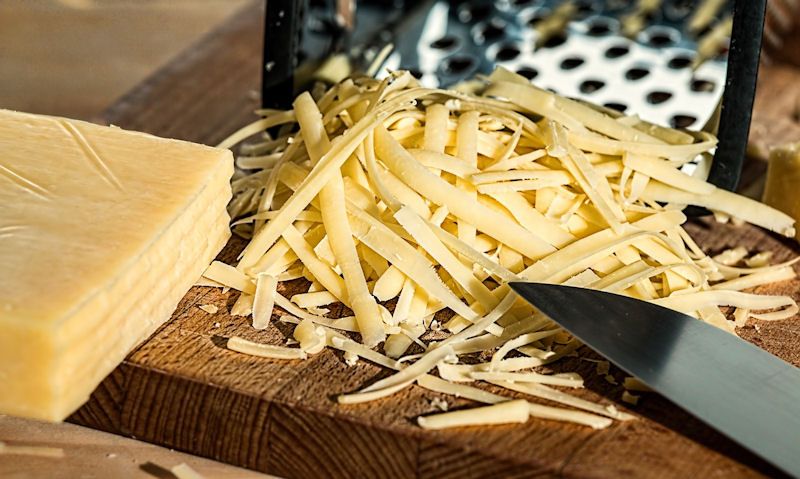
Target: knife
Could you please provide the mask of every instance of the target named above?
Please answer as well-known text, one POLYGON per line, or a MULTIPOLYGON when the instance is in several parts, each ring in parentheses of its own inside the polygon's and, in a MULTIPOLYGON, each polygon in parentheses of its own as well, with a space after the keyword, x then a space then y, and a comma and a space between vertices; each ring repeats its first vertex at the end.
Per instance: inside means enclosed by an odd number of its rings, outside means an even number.
POLYGON ((682 313, 630 297, 589 289, 541 283, 514 282, 509 285, 523 298, 584 343, 679 406, 792 476, 800 477, 800 370, 765 351, 735 336, 682 313))

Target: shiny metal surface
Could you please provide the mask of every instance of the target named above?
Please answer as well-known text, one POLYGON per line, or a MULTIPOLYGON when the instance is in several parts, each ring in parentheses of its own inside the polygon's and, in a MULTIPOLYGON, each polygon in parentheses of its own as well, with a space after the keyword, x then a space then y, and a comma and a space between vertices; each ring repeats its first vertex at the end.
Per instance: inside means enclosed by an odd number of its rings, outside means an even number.
POLYGON ((510 285, 517 293, 587 345, 683 408, 791 475, 800 477, 800 370, 751 344, 732 335, 684 314, 632 298, 594 290, 556 285, 518 282, 510 285))
MULTIPOLYGON (((575 2, 578 10, 563 32, 540 46, 536 25, 561 5, 563 0, 474 0, 455 2, 449 0, 393 1, 362 0, 355 11, 355 26, 344 48, 359 63, 368 63, 387 43, 394 46, 392 53, 384 62, 378 76, 386 75, 388 70, 408 69, 418 77, 423 85, 431 87, 449 87, 480 74, 490 74, 498 65, 519 73, 538 86, 550 89, 560 94, 608 106, 659 124, 700 129, 711 116, 723 93, 726 75, 727 53, 723 52, 694 70, 689 65, 697 53, 698 37, 687 30, 692 10, 684 0, 666 0, 647 20, 641 32, 629 39, 620 30, 620 20, 635 10, 638 2, 614 0, 580 0, 575 2)), ((304 23, 300 59, 322 59, 341 44, 342 22, 335 13, 350 3, 344 0, 317 0, 309 2, 307 19, 304 23)), ((714 24, 730 13, 732 2, 727 1, 715 17, 714 24)))
MULTIPOLYGON (((559 0, 472 0, 466 3, 440 0, 431 3, 424 18, 417 20, 418 31, 401 30, 393 39, 395 50, 385 63, 387 69, 408 69, 415 72, 426 87, 451 86, 479 74, 489 74, 498 65, 527 76, 536 85, 564 95, 621 110, 659 124, 700 129, 712 114, 722 94, 726 75, 727 55, 722 55, 705 63, 694 72, 689 65, 697 51, 697 38, 688 32, 687 22, 693 8, 676 9, 677 1, 665 1, 637 36, 629 38, 621 33, 620 19, 635 9, 636 2, 623 2, 612 0, 585 0, 577 3, 579 11, 568 24, 564 34, 553 38, 537 49, 537 22, 548 16, 563 2, 559 0)), ((730 4, 726 3, 718 19, 730 12, 730 4)))

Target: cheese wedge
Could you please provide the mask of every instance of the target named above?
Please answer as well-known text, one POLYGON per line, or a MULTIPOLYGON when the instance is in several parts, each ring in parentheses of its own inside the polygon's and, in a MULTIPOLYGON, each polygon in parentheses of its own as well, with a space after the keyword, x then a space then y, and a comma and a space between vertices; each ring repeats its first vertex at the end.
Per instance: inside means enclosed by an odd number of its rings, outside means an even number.
POLYGON ((229 151, 71 120, 0 110, 0 413, 59 421, 78 408, 107 374, 137 345, 168 319, 182 297, 229 239, 227 204, 231 196, 229 181, 233 171, 233 158, 229 151))

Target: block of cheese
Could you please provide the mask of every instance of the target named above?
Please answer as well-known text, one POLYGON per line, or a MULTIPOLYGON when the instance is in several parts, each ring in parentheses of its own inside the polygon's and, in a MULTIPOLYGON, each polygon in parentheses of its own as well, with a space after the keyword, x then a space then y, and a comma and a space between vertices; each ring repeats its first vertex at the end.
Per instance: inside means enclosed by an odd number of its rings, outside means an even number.
POLYGON ((0 413, 59 421, 78 408, 107 374, 124 359, 128 352, 168 319, 183 296, 225 244, 230 234, 226 206, 231 196, 232 154, 225 150, 67 119, 0 110, 0 413))
MULTIPOLYGON (((795 143, 772 149, 770 152, 765 189, 762 200, 766 204, 784 212, 794 218, 796 222, 800 224, 800 195, 798 191, 800 187, 800 143, 795 143)), ((800 227, 796 233, 796 238, 800 241, 800 227)))

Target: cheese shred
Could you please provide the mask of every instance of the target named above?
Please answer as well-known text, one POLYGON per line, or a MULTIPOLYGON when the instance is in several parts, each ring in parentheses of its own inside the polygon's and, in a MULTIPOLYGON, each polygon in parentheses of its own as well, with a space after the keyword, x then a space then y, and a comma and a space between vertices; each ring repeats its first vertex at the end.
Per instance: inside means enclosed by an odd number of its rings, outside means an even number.
POLYGON ((51 458, 62 458, 66 456, 63 448, 43 446, 17 445, 10 445, 0 440, 0 455, 18 455, 33 456, 51 458))
POLYGON ((468 426, 502 424, 527 422, 529 415, 529 409, 528 402, 524 400, 513 400, 483 407, 449 412, 419 417, 417 422, 423 429, 439 429, 468 426))

